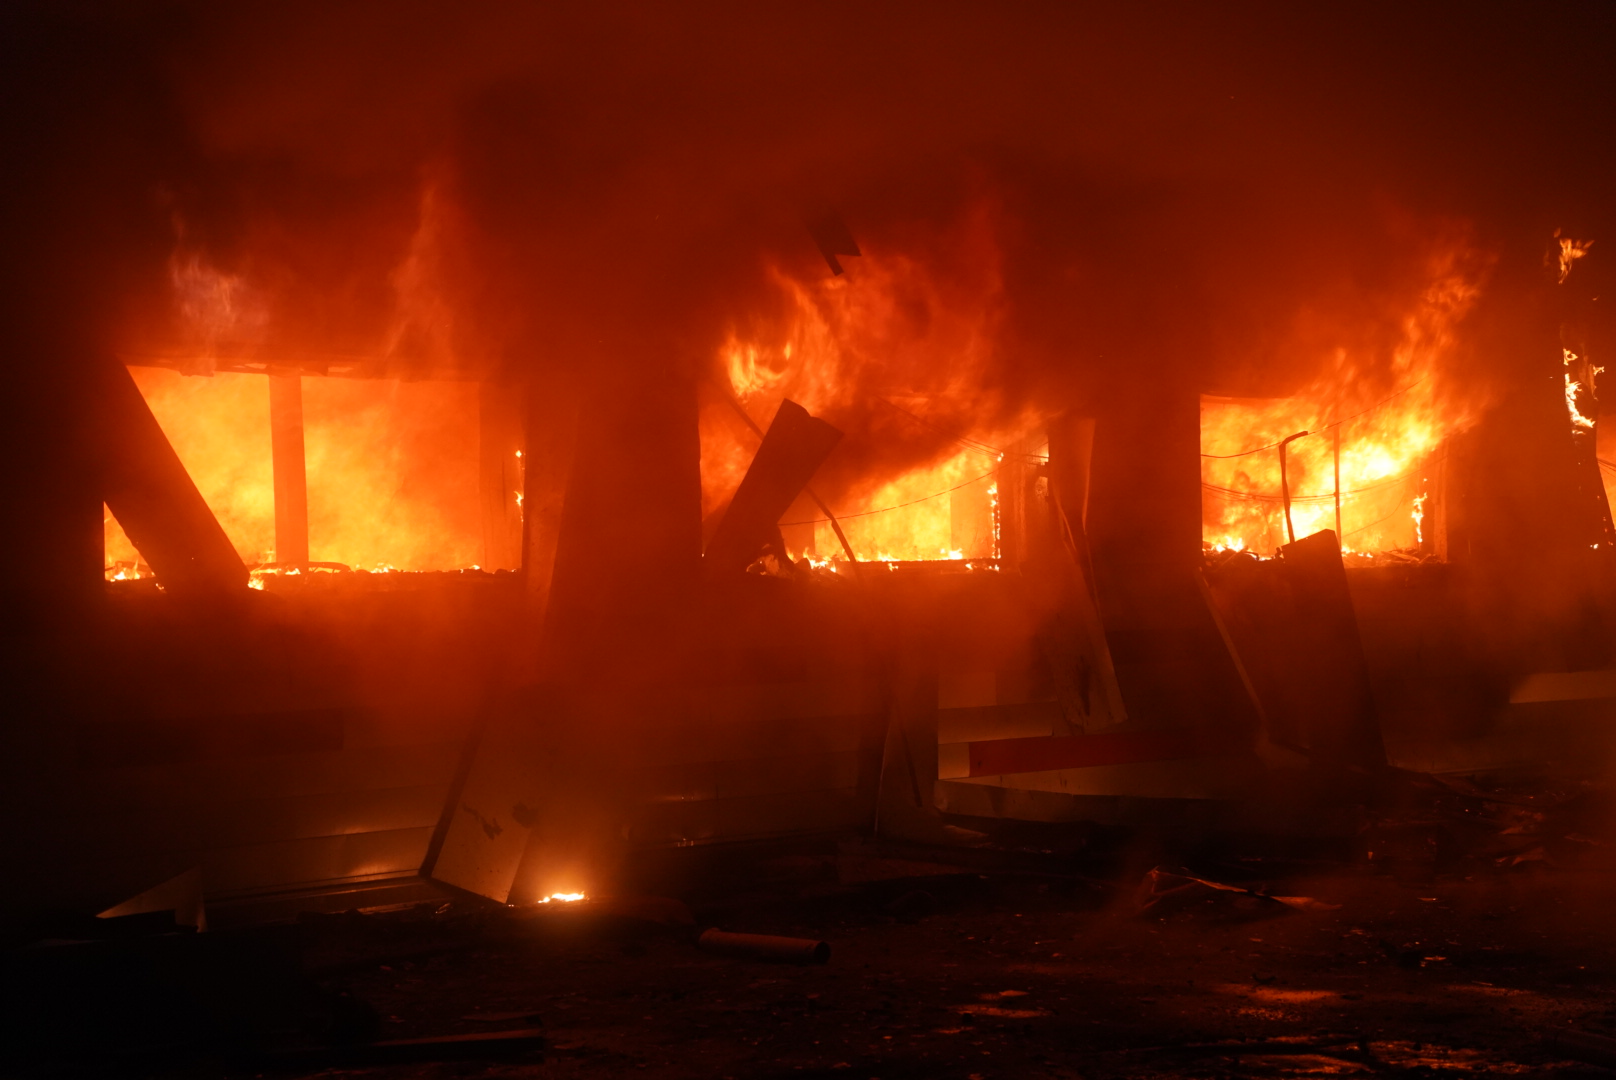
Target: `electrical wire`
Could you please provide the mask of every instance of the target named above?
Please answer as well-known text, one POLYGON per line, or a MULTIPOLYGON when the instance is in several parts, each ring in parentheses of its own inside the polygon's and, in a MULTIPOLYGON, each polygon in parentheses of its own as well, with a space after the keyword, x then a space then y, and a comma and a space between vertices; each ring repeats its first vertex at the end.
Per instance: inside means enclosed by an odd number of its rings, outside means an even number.
POLYGON ((953 433, 900 406, 886 398, 877 396, 874 400, 893 409, 932 431, 973 450, 1002 458, 1008 455, 1022 458, 1031 462, 1045 462, 1048 458, 1040 455, 1006 451, 986 443, 953 433))
MULTIPOLYGON (((914 500, 875 510, 839 515, 842 520, 879 514, 919 504, 965 488, 999 472, 999 467, 994 468, 970 480, 945 490, 914 500)), ((780 522, 781 527, 812 524, 830 520, 826 518, 819 518, 790 522, 780 522)))
POLYGON ((1344 540, 1347 536, 1352 536, 1381 524, 1397 515, 1407 502, 1407 494, 1406 491, 1389 514, 1378 520, 1356 529, 1344 533, 1340 539, 1344 540))
MULTIPOLYGON (((1231 497, 1276 502, 1283 502, 1283 495, 1270 495, 1227 488, 1203 482, 1201 486, 1205 490, 1231 497)), ((1344 496, 1358 494, 1383 488, 1408 480, 1418 470, 1412 470, 1361 488, 1343 490, 1340 494, 1344 496)), ((1335 496, 1334 492, 1312 495, 1290 495, 1291 502, 1334 500, 1335 496)))
MULTIPOLYGON (((1377 403, 1359 412, 1324 425, 1308 434, 1321 434, 1382 407, 1430 379, 1432 375, 1426 375, 1377 403)), ((1228 460, 1242 457, 1279 447, 1284 439, 1266 445, 1232 454, 1201 454, 1202 459, 1228 460)))

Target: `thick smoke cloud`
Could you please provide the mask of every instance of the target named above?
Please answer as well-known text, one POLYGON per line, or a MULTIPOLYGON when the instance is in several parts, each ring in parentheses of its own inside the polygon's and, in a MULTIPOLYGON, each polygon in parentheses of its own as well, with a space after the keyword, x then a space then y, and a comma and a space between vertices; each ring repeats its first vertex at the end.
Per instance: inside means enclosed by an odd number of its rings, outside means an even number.
POLYGON ((1612 30, 1606 8, 1466 12, 1369 6, 1327 12, 1258 4, 1231 12, 1168 4, 1107 13, 1051 3, 1000 11, 965 5, 829 6, 782 10, 752 5, 178 5, 13 12, 12 136, 39 141, 12 169, 12 184, 56 178, 31 198, 61 201, 53 221, 103 212, 101 254, 171 229, 175 217, 224 269, 252 269, 278 305, 280 346, 340 352, 387 334, 390 276, 418 229, 422 183, 434 182, 465 208, 475 267, 455 282, 486 340, 461 344, 490 358, 534 353, 539 339, 582 345, 611 327, 657 325, 673 346, 704 350, 722 312, 755 300, 759 251, 802 257, 804 206, 831 203, 865 226, 953 214, 966 167, 987 170, 1022 229, 1010 264, 1033 337, 1060 336, 1040 310, 1059 297, 1090 318, 1065 319, 1101 355, 1146 319, 1200 320, 1204 337, 1250 353, 1249 331, 1346 278, 1372 276, 1397 238, 1371 239, 1385 208, 1483 222, 1483 244, 1520 244, 1557 225, 1598 232, 1613 153, 1596 134, 1612 100, 1612 73, 1597 52, 1612 30))
POLYGON ((317 365, 330 356, 381 355, 396 374, 418 364, 508 373, 540 366, 619 380, 647 368, 701 375, 736 320, 773 305, 766 265, 823 273, 801 223, 811 208, 833 206, 866 238, 945 233, 986 191, 1000 210, 1004 297, 997 376, 1011 400, 1050 393, 1142 401, 1158 386, 1285 393, 1343 332, 1386 338, 1384 297, 1416 275, 1429 236, 1459 227, 1510 266, 1532 266, 1553 227, 1596 237, 1609 233, 1616 151, 1599 134, 1616 98, 1616 75, 1602 53, 1614 18, 1606 5, 1455 8, 1148 5, 1115 10, 1064 5, 815 5, 496 4, 15 5, 6 14, 6 313, 18 356, 67 338, 119 352, 183 345, 170 285, 176 253, 247 282, 269 314, 248 347, 317 365))

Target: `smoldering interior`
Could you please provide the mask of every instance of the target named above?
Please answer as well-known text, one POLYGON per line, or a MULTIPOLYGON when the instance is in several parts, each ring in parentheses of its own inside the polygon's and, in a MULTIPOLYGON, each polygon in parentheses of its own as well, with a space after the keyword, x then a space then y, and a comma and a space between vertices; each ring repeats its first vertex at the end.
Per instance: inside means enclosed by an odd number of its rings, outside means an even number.
POLYGON ((1616 540, 1599 398, 1611 326, 1608 12, 1573 7, 1505 23, 1446 11, 1092 13, 1061 8, 774 12, 737 6, 205 9, 180 4, 114 12, 18 10, 5 37, 4 567, 6 976, 29 1000, 5 1023, 38 1069, 377 1069, 457 1057, 697 1075, 941 1075, 1188 1074, 1228 1066, 1566 1071, 1616 1061, 1604 1012, 1611 700, 1616 699, 1616 540))

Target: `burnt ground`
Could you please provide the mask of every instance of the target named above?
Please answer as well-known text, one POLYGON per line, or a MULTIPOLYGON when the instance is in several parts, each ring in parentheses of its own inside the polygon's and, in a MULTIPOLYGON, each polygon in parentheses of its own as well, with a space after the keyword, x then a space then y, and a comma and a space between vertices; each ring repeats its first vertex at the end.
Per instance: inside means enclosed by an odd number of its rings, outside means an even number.
MULTIPOLYGON (((386 910, 304 916, 295 924, 161 938, 225 958, 136 976, 104 959, 70 971, 38 1017, 55 1031, 25 1067, 15 1055, 8 1073, 190 1078, 691 1077, 735 1078, 1069 1078, 1378 1075, 1616 1076, 1616 854, 1605 793, 1585 786, 1531 793, 1420 781, 1394 811, 1370 812, 1342 839, 1303 838, 1301 854, 1223 840, 1075 842, 1064 852, 1046 846, 1072 829, 1028 834, 919 862, 914 850, 861 842, 755 850, 738 859, 663 875, 661 893, 514 909, 466 898, 386 910), (506 1057, 365 1064, 375 1041, 539 1028, 545 1043, 506 1057), (694 943, 701 927, 822 939, 832 946, 828 964, 802 967, 706 954, 694 943), (177 1005, 152 990, 190 979, 199 990, 177 1005), (223 1029, 243 1019, 248 1030, 209 1035, 192 1018, 206 1014, 223 1029), (1166 859, 1181 875, 1151 872, 1166 859), (1241 889, 1213 889, 1182 874, 1241 889)), ((7 990, 40 997, 14 970, 7 990)), ((7 1039, 37 1037, 38 1018, 7 1039)))
POLYGON ((1545 1036, 1564 1026, 1616 1034, 1616 874, 1536 868, 1484 878, 1408 882, 1377 874, 1337 871, 1287 882, 1340 909, 1308 912, 1186 912, 1160 919, 1137 915, 1130 897, 1058 884, 973 878, 931 882, 940 910, 913 923, 830 900, 727 918, 729 928, 824 937, 834 950, 826 966, 798 968, 707 956, 671 937, 629 938, 559 925, 492 948, 356 970, 344 985, 376 1006, 389 1036, 458 1032, 490 1027, 466 1015, 534 1011, 553 1042, 542 1064, 432 1064, 343 1071, 356 1076, 723 1077, 1184 1077, 1366 1074, 1603 1075, 1545 1045, 1545 1036))

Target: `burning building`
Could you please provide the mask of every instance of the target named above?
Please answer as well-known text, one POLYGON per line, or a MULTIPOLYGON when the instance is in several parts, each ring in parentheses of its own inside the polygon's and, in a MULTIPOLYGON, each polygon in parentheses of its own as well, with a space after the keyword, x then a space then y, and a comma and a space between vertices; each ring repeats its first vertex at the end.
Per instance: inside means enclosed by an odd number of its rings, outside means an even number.
POLYGON ((1105 16, 1061 9, 793 14, 740 8, 207 10, 183 3, 119 12, 21 11, 7 45, 5 371, 7 790, 4 915, 22 925, 43 911, 126 914, 131 896, 242 928, 308 913, 477 897, 501 905, 631 893, 734 857, 885 844, 919 867, 982 852, 1009 828, 1069 837, 1161 829, 1332 844, 1342 808, 1373 803, 1393 776, 1552 766, 1598 772, 1608 757, 1616 559, 1598 395, 1609 338, 1610 151, 1593 136, 1612 87, 1592 59, 1613 28, 1597 10, 1531 24, 1523 40, 1480 20, 1373 11, 1343 22, 1280 9, 1105 16))

